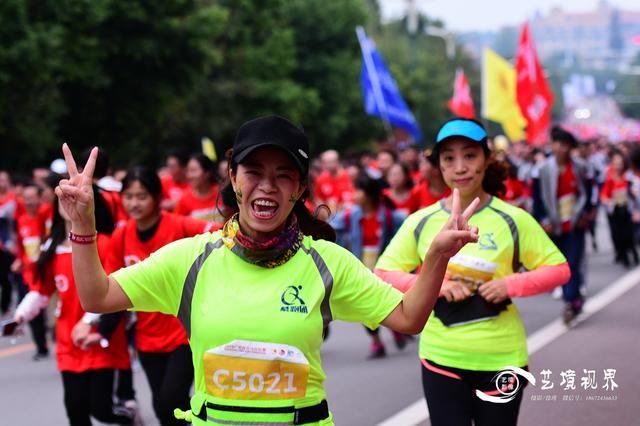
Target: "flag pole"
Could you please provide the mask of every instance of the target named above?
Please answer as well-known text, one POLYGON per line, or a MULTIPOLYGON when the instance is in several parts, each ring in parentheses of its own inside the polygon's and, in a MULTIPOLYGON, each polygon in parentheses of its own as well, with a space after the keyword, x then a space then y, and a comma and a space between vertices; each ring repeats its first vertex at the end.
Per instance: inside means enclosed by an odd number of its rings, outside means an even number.
POLYGON ((361 49, 365 67, 367 73, 371 82, 375 101, 381 114, 384 127, 387 133, 388 137, 393 137, 393 134, 389 120, 385 101, 383 96, 380 82, 372 60, 370 50, 367 45, 367 37, 362 26, 356 26, 356 32, 361 49))

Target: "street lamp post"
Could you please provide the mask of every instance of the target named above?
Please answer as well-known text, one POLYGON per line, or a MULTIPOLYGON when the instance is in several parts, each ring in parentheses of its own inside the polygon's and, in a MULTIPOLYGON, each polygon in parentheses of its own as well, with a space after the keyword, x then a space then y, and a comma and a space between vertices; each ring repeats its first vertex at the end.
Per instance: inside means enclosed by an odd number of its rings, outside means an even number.
POLYGON ((419 16, 416 5, 414 0, 407 0, 408 3, 407 8, 407 31, 409 35, 410 46, 411 64, 411 74, 414 75, 416 71, 417 67, 417 34, 419 23, 419 16))

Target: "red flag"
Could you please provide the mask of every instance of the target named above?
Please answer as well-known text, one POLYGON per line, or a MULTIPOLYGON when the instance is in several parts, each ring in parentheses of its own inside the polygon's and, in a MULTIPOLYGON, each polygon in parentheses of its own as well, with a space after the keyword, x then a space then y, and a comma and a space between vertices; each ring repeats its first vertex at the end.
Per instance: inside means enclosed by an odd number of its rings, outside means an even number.
POLYGON ((527 141, 532 144, 542 144, 546 141, 551 120, 551 111, 554 98, 545 77, 529 32, 528 24, 524 23, 516 55, 517 91, 517 101, 523 115, 527 121, 527 141))
POLYGON ((456 116, 464 118, 475 118, 474 108, 469 84, 462 69, 457 69, 454 82, 454 91, 453 96, 448 103, 449 108, 456 116))

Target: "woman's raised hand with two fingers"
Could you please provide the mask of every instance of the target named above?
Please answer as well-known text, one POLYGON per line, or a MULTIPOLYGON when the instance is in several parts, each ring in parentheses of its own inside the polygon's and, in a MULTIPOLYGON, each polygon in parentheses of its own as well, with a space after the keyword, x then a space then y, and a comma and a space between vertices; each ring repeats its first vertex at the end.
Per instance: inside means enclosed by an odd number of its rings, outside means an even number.
POLYGON ((469 225, 468 221, 477 208, 480 202, 479 198, 474 199, 462 213, 461 208, 460 197, 458 189, 454 189, 452 196, 452 204, 451 213, 449 219, 434 239, 429 250, 431 255, 440 255, 446 258, 453 257, 462 247, 468 243, 478 241, 478 229, 469 225))
POLYGON ((95 166, 98 153, 98 148, 93 148, 87 161, 81 173, 78 170, 72 154, 67 144, 64 143, 62 149, 70 178, 61 180, 55 190, 55 192, 59 199, 60 207, 68 219, 72 222, 74 232, 83 233, 95 233, 94 198, 92 185, 95 166))

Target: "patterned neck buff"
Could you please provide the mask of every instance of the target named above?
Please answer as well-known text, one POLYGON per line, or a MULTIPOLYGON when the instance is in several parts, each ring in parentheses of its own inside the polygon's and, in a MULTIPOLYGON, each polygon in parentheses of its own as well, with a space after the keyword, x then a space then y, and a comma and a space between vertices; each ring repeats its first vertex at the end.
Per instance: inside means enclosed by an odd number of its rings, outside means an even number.
POLYGON ((296 216, 292 214, 286 227, 281 233, 264 242, 258 242, 243 234, 240 228, 238 219, 239 215, 237 213, 225 223, 222 232, 222 236, 223 242, 227 248, 246 261, 261 267, 270 268, 274 268, 285 263, 296 254, 302 243, 303 235, 299 228, 296 216))

